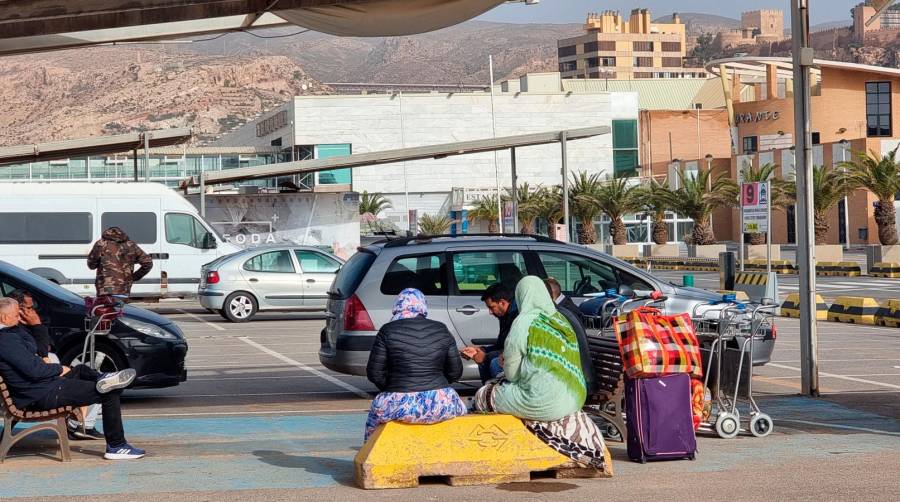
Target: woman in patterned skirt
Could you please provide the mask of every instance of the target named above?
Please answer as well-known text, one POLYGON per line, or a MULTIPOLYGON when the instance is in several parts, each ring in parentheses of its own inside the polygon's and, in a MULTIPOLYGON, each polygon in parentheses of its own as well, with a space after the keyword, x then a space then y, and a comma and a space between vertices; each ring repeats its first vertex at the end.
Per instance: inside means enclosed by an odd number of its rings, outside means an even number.
POLYGON ((373 400, 366 424, 365 439, 369 438, 379 425, 391 421, 419 424, 431 424, 444 421, 466 413, 466 407, 450 384, 460 379, 463 368, 455 340, 444 325, 437 321, 427 319, 427 306, 423 292, 409 287, 400 293, 393 307, 391 321, 382 326, 377 335, 367 365, 367 378, 382 391, 373 400))

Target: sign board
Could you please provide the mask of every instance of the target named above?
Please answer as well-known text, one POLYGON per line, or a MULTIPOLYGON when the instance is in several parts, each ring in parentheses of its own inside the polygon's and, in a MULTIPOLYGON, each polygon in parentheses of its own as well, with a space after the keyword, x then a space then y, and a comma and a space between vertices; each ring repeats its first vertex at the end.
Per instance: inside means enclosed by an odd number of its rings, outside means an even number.
POLYGON ((768 219, 768 205, 770 201, 769 187, 767 182, 749 182, 741 184, 742 231, 745 233, 767 233, 769 224, 768 219))

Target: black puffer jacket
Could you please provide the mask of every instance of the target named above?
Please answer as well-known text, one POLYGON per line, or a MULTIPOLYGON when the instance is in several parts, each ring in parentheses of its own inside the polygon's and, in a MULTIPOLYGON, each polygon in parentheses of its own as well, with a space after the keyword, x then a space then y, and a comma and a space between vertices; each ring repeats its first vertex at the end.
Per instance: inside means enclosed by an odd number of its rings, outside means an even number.
POLYGON ((462 363, 455 341, 443 323, 422 317, 401 319, 384 324, 376 336, 367 365, 367 378, 383 392, 417 392, 445 388, 460 378, 463 370, 462 363))

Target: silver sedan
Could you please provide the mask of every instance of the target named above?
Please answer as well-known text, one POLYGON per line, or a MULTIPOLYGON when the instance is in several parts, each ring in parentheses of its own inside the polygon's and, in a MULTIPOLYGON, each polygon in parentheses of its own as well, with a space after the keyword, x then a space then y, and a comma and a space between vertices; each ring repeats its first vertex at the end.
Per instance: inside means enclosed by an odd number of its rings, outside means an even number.
POLYGON ((218 312, 227 320, 234 322, 247 322, 259 311, 324 310, 328 297, 327 292, 343 262, 340 258, 314 247, 289 245, 249 249, 225 256, 203 266, 198 293, 201 305, 206 309, 218 312))

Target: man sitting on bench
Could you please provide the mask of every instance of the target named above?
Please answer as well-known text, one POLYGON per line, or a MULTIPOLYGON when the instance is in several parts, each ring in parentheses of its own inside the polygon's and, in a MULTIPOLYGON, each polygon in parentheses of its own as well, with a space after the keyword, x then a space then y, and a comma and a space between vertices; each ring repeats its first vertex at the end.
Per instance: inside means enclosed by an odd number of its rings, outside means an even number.
POLYGON ((133 369, 101 374, 84 365, 73 368, 56 364, 46 364, 38 354, 38 350, 33 337, 18 324, 20 313, 18 303, 10 298, 0 298, 0 373, 10 390, 16 407, 30 411, 50 410, 68 406, 77 407, 100 403, 102 407, 103 429, 107 444, 104 458, 111 460, 137 459, 144 456, 145 452, 128 444, 125 438, 121 417, 120 396, 122 390, 134 381, 136 373, 133 369))

